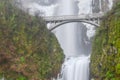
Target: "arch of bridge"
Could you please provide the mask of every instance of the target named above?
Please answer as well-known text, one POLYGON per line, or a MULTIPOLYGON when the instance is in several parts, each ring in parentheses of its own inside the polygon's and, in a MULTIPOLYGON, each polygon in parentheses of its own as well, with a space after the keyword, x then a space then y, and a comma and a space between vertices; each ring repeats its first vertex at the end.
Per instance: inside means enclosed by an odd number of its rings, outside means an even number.
POLYGON ((51 31, 61 26, 62 25, 69 23, 76 22, 82 22, 90 24, 94 26, 99 27, 100 25, 94 22, 85 20, 70 20, 68 21, 64 21, 60 22, 57 24, 56 24, 50 28, 48 29, 51 31))

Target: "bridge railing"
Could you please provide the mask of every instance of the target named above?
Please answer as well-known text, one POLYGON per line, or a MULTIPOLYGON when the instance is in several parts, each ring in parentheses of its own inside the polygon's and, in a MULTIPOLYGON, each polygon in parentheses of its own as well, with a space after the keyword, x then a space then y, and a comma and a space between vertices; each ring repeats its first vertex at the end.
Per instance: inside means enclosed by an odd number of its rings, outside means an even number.
POLYGON ((57 21, 61 21, 74 20, 84 20, 95 19, 100 18, 104 15, 99 13, 96 13, 92 14, 88 14, 74 15, 70 15, 56 16, 47 16, 42 18, 47 22, 57 21))

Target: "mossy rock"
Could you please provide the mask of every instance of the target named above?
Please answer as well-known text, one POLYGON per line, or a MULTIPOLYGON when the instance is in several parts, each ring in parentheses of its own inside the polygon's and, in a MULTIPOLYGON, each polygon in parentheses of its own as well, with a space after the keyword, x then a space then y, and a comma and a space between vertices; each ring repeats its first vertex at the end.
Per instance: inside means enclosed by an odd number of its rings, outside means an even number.
POLYGON ((118 3, 115 8, 114 6, 113 9, 108 13, 107 14, 107 15, 103 17, 103 20, 101 24, 101 27, 97 29, 96 35, 93 42, 93 49, 91 57, 91 77, 92 77, 96 80, 120 80, 119 68, 120 58, 120 14, 119 16, 120 10, 120 6, 118 3))
POLYGON ((0 0, 0 77, 3 76, 8 80, 50 80, 51 76, 52 77, 58 76, 57 75, 60 70, 61 64, 62 64, 63 56, 62 50, 59 45, 56 38, 55 37, 46 27, 45 23, 42 19, 37 16, 31 16, 21 10, 17 8, 13 5, 11 4, 11 0, 0 0))

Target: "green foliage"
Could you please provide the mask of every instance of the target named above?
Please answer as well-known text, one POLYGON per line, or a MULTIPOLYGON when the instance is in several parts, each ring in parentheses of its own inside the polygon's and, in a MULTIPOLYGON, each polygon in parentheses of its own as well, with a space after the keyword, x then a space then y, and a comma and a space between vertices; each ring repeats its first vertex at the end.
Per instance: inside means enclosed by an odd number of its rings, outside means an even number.
POLYGON ((24 57, 20 57, 20 61, 23 62, 25 62, 25 58, 24 57))
POLYGON ((115 68, 116 68, 116 73, 120 75, 120 63, 118 63, 115 68))
POLYGON ((2 79, 3 75, 1 73, 0 75, 0 79, 2 79))
POLYGON ((23 12, 23 11, 16 8, 11 3, 10 5, 11 0, 0 0, 0 74, 4 75, 8 80, 48 80, 52 77, 57 75, 59 71, 62 61, 63 57, 61 48, 60 48, 56 39, 54 35, 48 31, 43 20, 41 18, 30 16, 26 13, 23 12))
POLYGON ((120 12, 120 6, 119 4, 115 7, 114 7, 112 11, 107 14, 103 20, 100 28, 97 30, 95 38, 93 44, 93 51, 91 57, 91 74, 95 79, 96 80, 120 80, 120 14, 119 16, 120 12))
POLYGON ((106 75, 107 79, 110 79, 114 77, 114 74, 111 73, 113 72, 107 71, 106 75))
POLYGON ((19 76, 16 80, 27 80, 27 78, 23 76, 19 76))

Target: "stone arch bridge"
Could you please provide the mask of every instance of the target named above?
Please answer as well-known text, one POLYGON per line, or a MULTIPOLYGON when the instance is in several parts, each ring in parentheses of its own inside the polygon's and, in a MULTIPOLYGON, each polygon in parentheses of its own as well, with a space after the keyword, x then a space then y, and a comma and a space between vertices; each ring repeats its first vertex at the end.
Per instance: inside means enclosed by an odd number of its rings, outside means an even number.
POLYGON ((48 25, 49 22, 50 25, 49 30, 51 31, 56 28, 59 27, 64 24, 68 23, 77 22, 81 22, 90 24, 95 26, 98 27, 100 26, 99 23, 102 18, 103 14, 97 13, 93 13, 95 14, 83 14, 75 16, 76 15, 70 15, 56 16, 49 16, 43 17, 43 18, 48 25))

